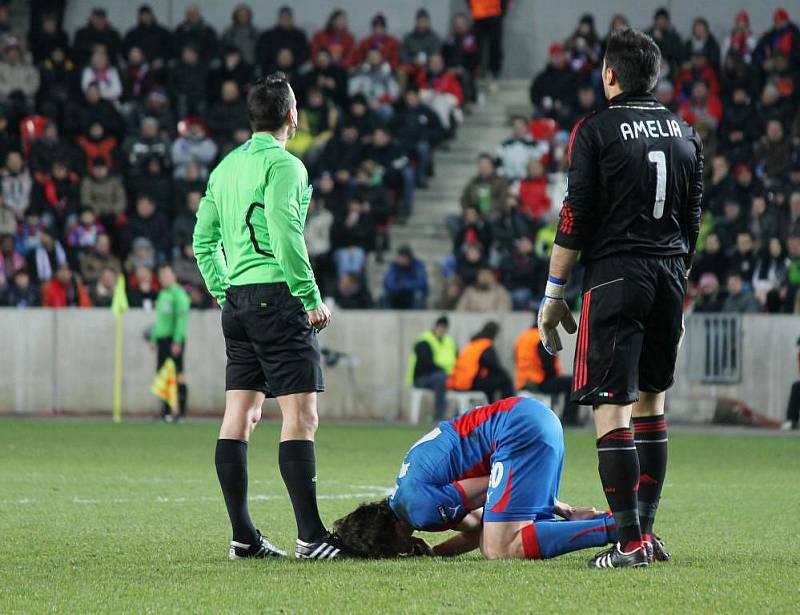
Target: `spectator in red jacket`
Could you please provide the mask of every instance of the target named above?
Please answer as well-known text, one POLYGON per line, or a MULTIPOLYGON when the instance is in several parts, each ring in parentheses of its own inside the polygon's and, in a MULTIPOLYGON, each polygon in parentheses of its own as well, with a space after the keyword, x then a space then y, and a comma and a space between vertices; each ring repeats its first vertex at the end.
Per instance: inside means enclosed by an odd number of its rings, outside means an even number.
POLYGON ((790 16, 784 8, 778 8, 773 15, 773 28, 766 32, 760 39, 753 53, 753 62, 756 67, 766 72, 772 72, 775 56, 783 55, 789 58, 795 65, 800 62, 800 31, 795 23, 790 21, 790 16))
POLYGON ((51 280, 42 286, 42 306, 53 308, 76 307, 86 308, 92 306, 87 290, 79 280, 74 277, 72 272, 67 265, 62 265, 57 269, 56 274, 51 280))
POLYGON ((371 24, 371 34, 363 39, 359 44, 353 55, 350 65, 358 65, 366 61, 367 52, 371 49, 375 48, 379 49, 382 53, 384 60, 388 62, 393 71, 397 69, 399 65, 399 55, 400 43, 398 39, 387 33, 387 26, 386 19, 383 14, 379 13, 373 17, 371 24))
POLYGON ((709 92, 708 87, 703 81, 698 81, 693 85, 690 99, 680 106, 680 116, 687 122, 691 124, 701 131, 710 129, 714 131, 722 118, 723 111, 721 102, 719 97, 709 92))
POLYGON ((459 125, 463 120, 461 109, 464 102, 464 94, 457 75, 451 70, 446 69, 442 55, 437 53, 430 56, 426 70, 417 74, 417 84, 420 90, 421 100, 436 112, 444 128, 448 130, 451 128, 451 116, 459 125))
POLYGON ((115 155, 118 142, 115 138, 107 134, 102 124, 98 122, 94 122, 90 126, 87 134, 80 136, 77 140, 78 144, 85 154, 85 165, 87 169, 91 167, 94 161, 98 159, 102 159, 110 170, 115 169, 115 155))
POLYGON ((719 96, 720 90, 720 85, 716 70, 712 66, 702 51, 693 51, 691 57, 691 61, 682 68, 678 74, 675 84, 675 98, 680 105, 690 98, 694 84, 701 80, 707 85, 709 93, 715 96, 719 96))
POLYGON ((744 59, 749 64, 756 45, 756 41, 751 29, 749 14, 745 9, 736 14, 734 26, 729 35, 724 39, 721 52, 722 58, 726 57, 731 50, 738 52, 744 59))
POLYGON ((549 211, 551 207, 551 199, 547 192, 548 186, 548 181, 544 166, 541 159, 531 159, 528 164, 528 172, 526 177, 519 183, 518 192, 520 202, 519 211, 537 221, 541 220, 549 211))
POLYGON ((329 17, 325 29, 319 31, 313 36, 311 46, 311 57, 316 57, 317 53, 322 47, 329 50, 335 64, 346 68, 350 66, 355 46, 354 38, 347 28, 347 17, 344 11, 336 8, 329 17))

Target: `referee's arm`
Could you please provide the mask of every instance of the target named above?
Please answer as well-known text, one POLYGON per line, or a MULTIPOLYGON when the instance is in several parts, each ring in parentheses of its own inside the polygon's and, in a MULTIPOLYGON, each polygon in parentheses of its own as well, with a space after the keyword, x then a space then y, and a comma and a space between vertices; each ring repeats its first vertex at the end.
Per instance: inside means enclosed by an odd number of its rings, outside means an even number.
POLYGON ((212 192, 213 173, 205 193, 200 203, 196 218, 196 223, 193 235, 193 251, 201 274, 209 291, 215 298, 220 306, 224 305, 227 288, 229 284, 227 273, 227 266, 223 252, 222 247, 219 213, 212 192))
POLYGON ((309 260, 304 237, 300 203, 306 196, 306 174, 300 162, 292 159, 284 159, 272 165, 270 169, 264 197, 264 212, 272 251, 283 272, 291 294, 300 299, 306 311, 310 312, 321 306, 322 301, 309 260))

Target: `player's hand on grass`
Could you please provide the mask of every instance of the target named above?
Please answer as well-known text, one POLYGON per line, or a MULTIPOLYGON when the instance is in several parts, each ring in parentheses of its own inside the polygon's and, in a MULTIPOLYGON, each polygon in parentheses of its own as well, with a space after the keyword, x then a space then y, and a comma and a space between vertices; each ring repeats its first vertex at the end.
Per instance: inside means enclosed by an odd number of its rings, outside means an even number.
POLYGON ((571 507, 570 516, 566 518, 571 521, 582 520, 589 520, 594 519, 603 512, 593 507, 571 507))
POLYGON ((421 538, 417 537, 411 537, 410 540, 412 549, 411 550, 411 554, 414 556, 434 556, 434 550, 432 546, 425 540, 421 538))
POLYGON ((318 307, 307 312, 310 324, 316 331, 320 331, 326 327, 327 327, 330 322, 331 317, 331 313, 327 306, 322 302, 318 307))
POLYGON ((554 355, 560 352, 563 348, 557 328, 560 323, 568 334, 573 334, 577 329, 577 325, 566 302, 561 298, 550 297, 546 296, 541 303, 538 315, 538 326, 543 346, 549 354, 554 355))

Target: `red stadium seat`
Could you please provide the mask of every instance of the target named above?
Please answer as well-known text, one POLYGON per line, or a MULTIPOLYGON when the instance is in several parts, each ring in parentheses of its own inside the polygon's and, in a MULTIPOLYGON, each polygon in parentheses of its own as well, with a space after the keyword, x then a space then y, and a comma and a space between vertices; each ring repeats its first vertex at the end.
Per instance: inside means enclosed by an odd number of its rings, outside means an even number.
POLYGON ((558 127, 556 121, 550 118, 538 118, 530 121, 528 125, 528 131, 534 139, 542 141, 551 141, 557 131, 558 127))
POLYGON ((47 116, 39 115, 31 115, 23 118, 20 123, 20 134, 23 151, 25 158, 28 159, 30 155, 31 147, 33 140, 40 138, 44 135, 44 131, 45 127, 50 120, 47 116))

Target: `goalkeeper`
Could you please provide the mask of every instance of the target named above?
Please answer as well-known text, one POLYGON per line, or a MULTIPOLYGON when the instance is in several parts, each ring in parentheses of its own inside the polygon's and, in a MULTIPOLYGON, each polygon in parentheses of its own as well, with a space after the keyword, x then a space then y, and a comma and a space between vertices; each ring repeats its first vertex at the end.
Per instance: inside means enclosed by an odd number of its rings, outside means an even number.
POLYGON ((209 177, 208 187, 198 209, 193 245, 198 265, 209 290, 223 307, 222 324, 226 350, 226 406, 215 454, 215 465, 232 527, 231 559, 282 556, 286 553, 269 542, 253 525, 247 506, 247 445, 260 416, 265 395, 276 398, 283 417, 279 451, 279 467, 294 510, 298 533, 294 556, 299 558, 334 559, 345 555, 321 523, 317 506, 314 438, 317 427, 317 393, 324 389, 317 332, 329 324, 330 312, 321 299, 302 236, 311 196, 306 170, 301 161, 285 150, 286 142, 297 132, 296 98, 285 76, 278 72, 255 84, 248 93, 247 105, 253 136, 223 159, 209 177))

